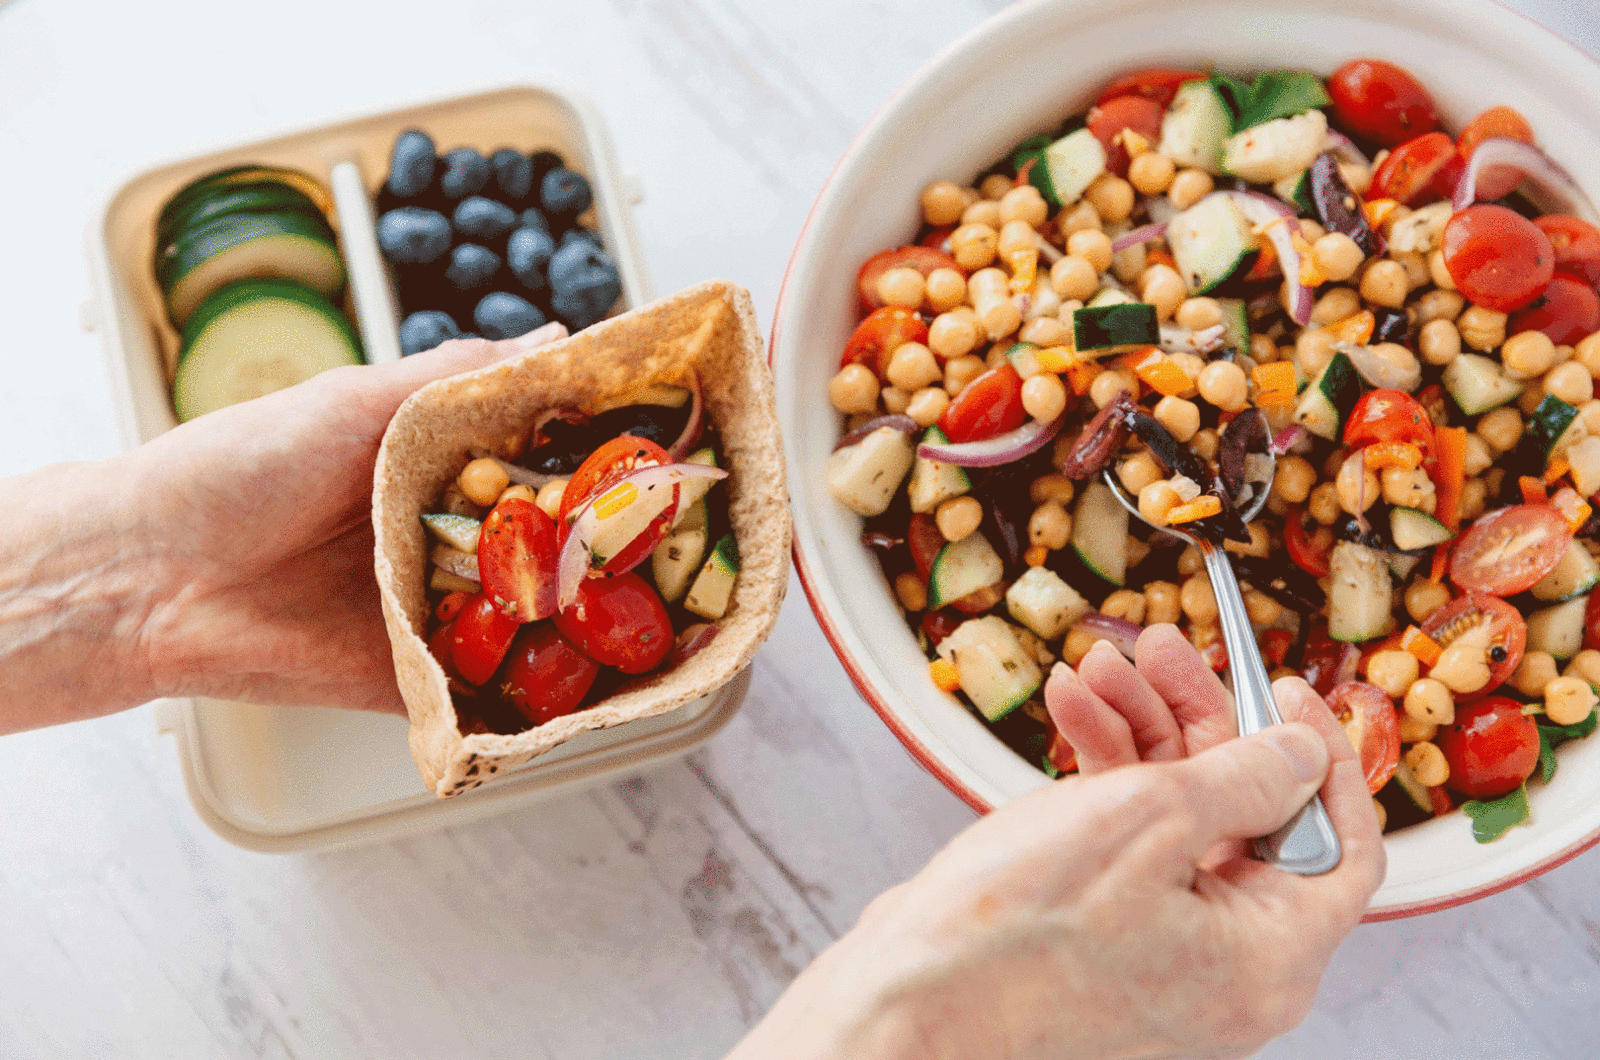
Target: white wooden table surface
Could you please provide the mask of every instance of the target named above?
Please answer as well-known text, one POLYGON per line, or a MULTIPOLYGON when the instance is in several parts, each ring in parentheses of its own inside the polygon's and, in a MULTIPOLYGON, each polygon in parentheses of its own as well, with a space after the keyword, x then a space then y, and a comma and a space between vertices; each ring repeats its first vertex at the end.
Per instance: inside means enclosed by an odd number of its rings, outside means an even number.
MULTIPOLYGON (((724 732, 687 759, 581 795, 415 839, 330 854, 270 857, 230 847, 201 824, 184 794, 171 741, 160 737, 147 710, 0 742, 0 1057, 603 1058, 717 1058, 878 891, 908 875, 973 815, 911 761, 849 685, 794 586, 743 711, 724 732)), ((607 116, 623 168, 643 181, 642 244, 659 293, 716 275, 748 285, 766 326, 799 224, 834 161, 880 101, 933 51, 1002 5, 1000 0, 481 0, 459 3, 282 0, 252 5, 199 0, 0 0, 0 475, 120 447, 97 337, 80 331, 78 310, 90 293, 81 236, 100 195, 122 177, 153 161, 485 83, 550 78, 579 87, 607 116)), ((1275 1059, 1570 1060, 1600 1055, 1600 854, 1590 853, 1525 886, 1451 912, 1359 929, 1338 954, 1310 1020, 1261 1055, 1275 1059)), ((1516 5, 1595 52, 1600 36, 1578 3, 1520 0, 1516 5)))

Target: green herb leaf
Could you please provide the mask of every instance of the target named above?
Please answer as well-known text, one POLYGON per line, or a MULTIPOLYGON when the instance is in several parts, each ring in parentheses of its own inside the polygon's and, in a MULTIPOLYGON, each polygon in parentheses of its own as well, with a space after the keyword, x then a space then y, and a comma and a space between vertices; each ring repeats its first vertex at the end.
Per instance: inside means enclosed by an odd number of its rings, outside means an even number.
POLYGON ((1257 76, 1249 91, 1248 98, 1240 105, 1234 125, 1235 132, 1254 127, 1279 118, 1289 117, 1329 105, 1330 100, 1319 77, 1306 71, 1296 70, 1264 71, 1257 76))
POLYGON ((1592 710, 1586 719, 1571 725, 1536 724, 1540 740, 1539 761, 1542 781, 1548 784, 1556 773, 1557 761, 1553 750, 1569 740, 1583 738, 1592 734, 1600 723, 1600 710, 1592 710))
POLYGON ((1544 726, 1537 726, 1540 744, 1539 753, 1539 765, 1541 780, 1545 783, 1549 783, 1556 773, 1557 765, 1551 734, 1553 728, 1544 726))
POLYGON ((1529 819, 1530 813, 1525 783, 1513 791, 1498 799, 1486 802, 1473 800, 1463 803, 1461 808, 1473 821, 1473 836, 1480 843, 1486 843, 1498 838, 1512 827, 1524 823, 1529 819))

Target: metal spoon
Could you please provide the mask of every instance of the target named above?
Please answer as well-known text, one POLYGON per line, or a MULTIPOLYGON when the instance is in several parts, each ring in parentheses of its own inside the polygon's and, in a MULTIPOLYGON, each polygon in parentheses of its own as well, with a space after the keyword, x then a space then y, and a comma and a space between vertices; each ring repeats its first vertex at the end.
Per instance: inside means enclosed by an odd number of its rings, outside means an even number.
MULTIPOLYGON (((1282 722, 1227 551, 1205 537, 1168 526, 1156 527, 1194 546, 1201 554, 1216 597, 1225 647, 1228 652, 1238 727, 1242 736, 1282 722)), ((1289 822, 1271 834, 1251 841, 1256 858, 1299 875, 1317 875, 1330 871, 1338 865, 1342 848, 1320 796, 1315 795, 1289 822)), ((1269 450, 1264 461, 1248 461, 1250 469, 1263 468, 1265 479, 1246 479, 1241 492, 1241 516, 1246 523, 1257 517, 1267 498, 1276 464, 1269 450)), ((1102 475, 1119 502, 1135 517, 1148 524, 1109 466, 1102 475)))

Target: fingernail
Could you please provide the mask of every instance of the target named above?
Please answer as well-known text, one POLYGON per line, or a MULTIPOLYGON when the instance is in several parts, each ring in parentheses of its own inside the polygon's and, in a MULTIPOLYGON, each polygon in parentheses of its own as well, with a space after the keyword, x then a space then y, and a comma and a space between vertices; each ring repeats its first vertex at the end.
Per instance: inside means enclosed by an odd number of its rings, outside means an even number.
POLYGON ((1297 780, 1303 783, 1319 781, 1325 773, 1328 757, 1325 743, 1312 730, 1299 726, 1275 726, 1265 732, 1266 739, 1276 747, 1289 761, 1297 780))

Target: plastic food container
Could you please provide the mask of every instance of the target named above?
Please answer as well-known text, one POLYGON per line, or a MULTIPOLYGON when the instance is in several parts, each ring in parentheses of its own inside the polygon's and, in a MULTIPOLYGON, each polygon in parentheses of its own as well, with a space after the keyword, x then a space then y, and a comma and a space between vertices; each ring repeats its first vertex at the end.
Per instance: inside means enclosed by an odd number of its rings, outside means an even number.
MULTIPOLYGON (((398 359, 398 313, 375 239, 371 198, 386 177, 392 141, 403 130, 422 127, 445 150, 458 145, 554 150, 593 184, 595 225, 620 270, 624 309, 648 301, 649 287, 631 219, 637 183, 618 173, 605 126, 590 104, 568 91, 520 84, 368 115, 240 145, 145 170, 115 188, 91 222, 87 248, 96 295, 84 324, 100 329, 125 443, 131 449, 176 426, 168 385, 179 347, 151 269, 155 217, 170 195, 192 180, 219 169, 254 162, 298 168, 325 183, 335 199, 337 230, 349 277, 346 307, 358 327, 369 362, 398 359)), ((467 797, 440 802, 423 786, 409 753, 405 718, 318 707, 285 708, 201 699, 169 699, 156 703, 159 729, 176 737, 187 791, 200 817, 226 840, 260 851, 311 850, 390 839, 499 812, 685 753, 713 735, 737 710, 749 681, 748 670, 717 692, 666 715, 586 733, 467 797)))

